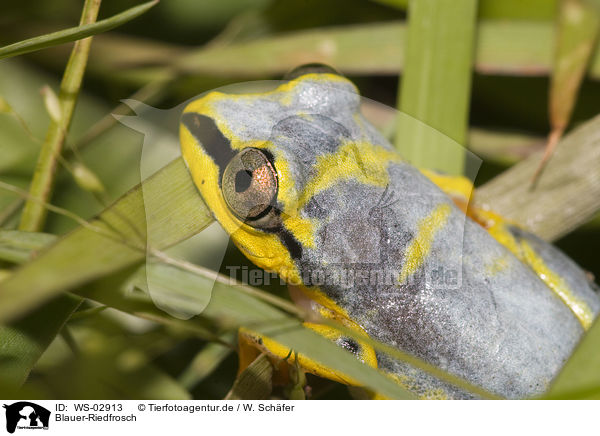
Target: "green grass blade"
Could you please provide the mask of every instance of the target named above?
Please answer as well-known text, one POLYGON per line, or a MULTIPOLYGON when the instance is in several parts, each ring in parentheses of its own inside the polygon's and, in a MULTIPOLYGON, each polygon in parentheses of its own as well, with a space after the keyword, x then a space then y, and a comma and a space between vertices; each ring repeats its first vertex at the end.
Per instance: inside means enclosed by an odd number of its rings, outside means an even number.
POLYGON ((45 247, 56 240, 56 236, 50 234, 15 231, 11 230, 4 230, 0 229, 0 260, 16 263, 23 263, 29 260, 34 252, 45 247))
POLYGON ((16 317, 40 305, 57 294, 91 280, 121 269, 145 258, 145 243, 138 238, 145 235, 147 226, 152 226, 154 249, 166 248, 199 232, 213 220, 192 182, 183 160, 178 159, 144 182, 144 194, 140 185, 130 191, 86 227, 79 227, 30 262, 17 269, 8 279, 0 283, 0 322, 16 317), (154 213, 150 222, 145 219, 144 195, 155 195, 156 205, 162 205, 154 213))
MULTIPOLYGON (((80 297, 69 295, 61 295, 46 305, 34 311, 13 324, 5 325, 0 325, 0 377, 0 385, 16 389, 20 388, 41 356, 82 301, 80 297)), ((56 236, 49 234, 0 230, 0 259, 16 263, 23 263, 30 259, 35 253, 56 240, 56 236)))
POLYGON ((276 37, 269 37, 254 41, 216 48, 204 48, 192 51, 184 56, 175 64, 179 71, 189 73, 200 73, 255 76, 263 76, 271 74, 280 74, 306 62, 320 62, 332 65, 346 73, 357 73, 377 70, 381 73, 397 72, 401 63, 401 54, 397 49, 397 43, 393 42, 403 38, 404 28, 401 24, 380 24, 376 25, 361 25, 303 31, 276 37))
POLYGON ((63 295, 41 308, 32 312, 26 317, 14 323, 6 325, 0 325, 0 385, 12 386, 18 388, 24 383, 33 367, 48 346, 60 331, 66 321, 82 301, 79 297, 63 295))
POLYGON ((130 275, 136 273, 135 269, 129 268, 121 272, 106 277, 88 284, 83 288, 74 291, 76 295, 83 297, 103 305, 140 318, 146 319, 205 340, 221 343, 219 336, 207 327, 205 323, 198 317, 187 320, 177 319, 158 309, 147 294, 129 292, 124 290, 130 275))
POLYGON ((549 102, 549 114, 551 130, 545 153, 536 172, 536 177, 544 167, 568 125, 577 100, 578 92, 597 41, 600 28, 600 11, 596 6, 589 4, 584 0, 562 0, 558 20, 558 29, 555 56, 551 78, 549 102))
MULTIPOLYGON (((405 67, 400 86, 399 105, 400 110, 445 134, 460 144, 465 144, 467 131, 477 6, 476 0, 418 0, 410 2, 405 67)), ((425 144, 427 126, 409 121, 401 116, 395 141, 396 147, 407 160, 417 166, 442 170, 451 174, 462 174, 464 163, 464 155, 439 144, 425 144)))
POLYGON ((258 357, 246 368, 242 371, 236 379, 231 389, 224 399, 229 400, 263 400, 269 398, 272 390, 272 384, 273 366, 266 355, 263 354, 258 357))
MULTIPOLYGON (((54 184, 58 160, 61 155, 63 144, 66 138, 71 122, 84 74, 91 45, 92 39, 88 38, 77 41, 74 45, 62 78, 59 98, 55 97, 53 92, 47 87, 46 97, 53 96, 55 98, 45 99, 46 107, 51 119, 46 135, 39 154, 36 167, 29 190, 30 196, 26 200, 19 226, 20 230, 35 232, 43 230, 47 211, 42 202, 49 202, 51 197, 54 184), (54 101, 53 105, 48 103, 54 101)), ((85 0, 80 25, 92 24, 96 21, 100 6, 100 0, 85 0)))
MULTIPOLYGON (((69 295, 61 295, 49 303, 27 315, 27 316, 12 324, 0 326, 0 381, 0 385, 16 389, 20 388, 41 356, 82 301, 80 297, 69 295)), ((30 259, 37 251, 42 249, 56 240, 56 236, 50 234, 0 230, 0 259, 16 263, 23 263, 30 259)))
POLYGON ((90 24, 79 26, 32 38, 22 41, 0 48, 0 59, 16 56, 53 46, 82 39, 96 34, 104 32, 121 25, 137 17, 145 12, 158 3, 158 0, 154 0, 129 9, 123 12, 106 19, 90 24))
MULTIPOLYGON (((262 77, 282 74, 302 63, 311 62, 320 62, 332 65, 344 73, 356 75, 397 74, 404 69, 406 62, 405 44, 406 28, 403 22, 391 22, 372 25, 361 24, 301 31, 275 37, 266 37, 250 42, 236 43, 223 47, 209 47, 193 50, 177 61, 176 66, 182 73, 214 75, 232 77, 262 77)), ((477 39, 475 46, 474 66, 477 73, 525 76, 537 76, 548 75, 552 69, 555 29, 552 22, 540 21, 482 21, 477 24, 477 39)), ((115 56, 114 64, 110 56, 110 41, 103 41, 105 57, 102 70, 124 68, 128 65, 115 56)), ((600 79, 600 47, 596 47, 593 58, 587 71, 590 78, 600 79)), ((155 69, 144 75, 144 80, 163 77, 167 73, 164 68, 155 69)), ((128 69, 128 74, 133 74, 136 69, 128 69)))
MULTIPOLYGON (((556 4, 556 0, 480 0, 479 15, 480 18, 497 20, 506 19, 529 20, 552 20, 556 4)), ((395 7, 401 9, 407 9, 410 0, 371 0, 379 3, 395 7)))
POLYGON ((506 20, 541 20, 552 21, 554 17, 554 13, 556 6, 556 0, 480 0, 479 17, 483 19, 506 20))

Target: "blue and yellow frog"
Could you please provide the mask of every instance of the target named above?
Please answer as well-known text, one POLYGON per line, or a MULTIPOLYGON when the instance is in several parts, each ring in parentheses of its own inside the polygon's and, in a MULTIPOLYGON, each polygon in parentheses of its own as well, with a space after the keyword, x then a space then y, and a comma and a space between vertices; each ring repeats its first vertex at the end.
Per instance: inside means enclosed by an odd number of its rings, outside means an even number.
MULTIPOLYGON (((318 319, 334 320, 351 329, 420 358, 505 398, 526 398, 544 393, 600 310, 598 288, 575 263, 557 249, 492 212, 468 207, 472 188, 468 180, 420 170, 408 164, 360 113, 360 96, 353 83, 338 74, 317 71, 301 74, 268 92, 243 94, 209 93, 186 106, 179 125, 182 152, 198 190, 215 217, 245 256, 258 266, 277 273, 288 282, 292 299, 315 316, 305 324, 334 341, 368 364, 379 369, 422 398, 473 398, 470 394, 340 333, 318 319)), ((241 342, 250 343, 275 358, 285 359, 292 351, 271 340, 244 330, 241 342)), ((346 376, 299 355, 298 362, 307 371, 352 385, 346 376)))

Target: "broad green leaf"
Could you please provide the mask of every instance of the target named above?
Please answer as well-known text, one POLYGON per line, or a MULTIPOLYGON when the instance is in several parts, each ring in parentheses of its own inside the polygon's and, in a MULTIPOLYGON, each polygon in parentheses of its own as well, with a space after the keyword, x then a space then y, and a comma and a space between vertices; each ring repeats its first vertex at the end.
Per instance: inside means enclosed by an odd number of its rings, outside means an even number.
POLYGON ((97 22, 92 24, 84 25, 28 39, 0 48, 0 59, 11 57, 57 45, 78 40, 90 36, 107 31, 123 24, 139 16, 158 3, 158 0, 153 0, 138 6, 134 7, 112 17, 97 22))
POLYGON ((462 174, 465 163, 465 156, 450 149, 442 144, 428 144, 424 130, 431 126, 463 146, 466 142, 474 44, 475 38, 477 0, 413 0, 409 3, 405 66, 400 85, 398 109, 426 124, 407 122, 405 117, 400 118, 395 143, 396 147, 405 158, 416 166, 434 168, 456 175, 462 174))
MULTIPOLYGON (((67 294, 59 296, 15 323, 0 327, 0 397, 13 398, 20 396, 44 398, 44 394, 30 387, 20 387, 40 357, 82 301, 80 296, 67 294)), ((78 362, 79 366, 89 366, 99 371, 91 370, 90 376, 105 380, 126 398, 147 399, 189 399, 189 394, 179 383, 151 366, 147 365, 130 373, 119 374, 105 370, 112 365, 97 365, 97 358, 89 362, 78 362)), ((102 302, 113 308, 149 318, 171 327, 175 327, 208 340, 214 340, 215 336, 194 320, 184 324, 179 320, 172 319, 160 311, 150 302, 136 303, 135 299, 129 303, 119 297, 116 303, 109 297, 110 292, 104 292, 102 302)), ((58 237, 49 234, 12 231, 0 231, 0 237, 9 253, 16 252, 15 263, 23 262, 30 258, 32 253, 55 241, 58 237)), ((112 275, 87 286, 88 293, 98 289, 117 289, 124 284, 131 271, 126 271, 122 274, 112 275)), ((209 345, 231 351, 217 343, 210 343, 209 345)), ((94 398, 89 391, 87 398, 94 398)))
MULTIPOLYGON (((10 98, 11 105, 25 120, 35 136, 42 137, 42 132, 47 126, 48 119, 39 95, 39 87, 45 83, 54 83, 53 80, 41 75, 17 61, 2 62, 0 78, 0 87, 2 94, 10 98)), ((2 139, 1 143, 2 155, 9 157, 0 164, 5 172, 27 173, 32 169, 39 145, 26 136, 21 126, 6 117, 2 117, 2 139), (28 142, 33 142, 31 149, 32 153, 28 153, 28 142)), ((31 332, 28 339, 37 346, 26 366, 20 367, 23 373, 35 365, 36 361, 60 329, 53 330, 53 325, 61 325, 68 319, 72 311, 60 309, 60 301, 70 297, 61 296, 20 320, 19 324, 37 322, 41 319, 45 319, 49 329, 31 332)), ((0 237, 0 258, 18 263, 26 261, 46 244, 55 240, 56 236, 47 234, 10 232, 2 231, 0 237)), ((107 177, 111 191, 122 192, 131 185, 131 176, 123 177, 122 167, 131 167, 131 159, 125 159, 127 155, 131 156, 136 150, 130 147, 119 147, 109 153, 97 148, 123 142, 125 128, 113 130, 88 151, 94 152, 101 151, 103 155, 118 162, 110 164, 104 158, 101 163, 109 165, 107 169, 121 177, 107 177)), ((82 93, 75 122, 72 129, 76 137, 104 112, 109 109, 82 93)), ((71 201, 75 206, 71 209, 86 216, 90 216, 94 210, 85 209, 89 204, 95 202, 91 196, 71 188, 74 184, 68 174, 60 179, 59 184, 61 191, 60 202, 71 201)), ((25 188, 27 183, 23 184, 4 178, 8 182, 25 188)), ((54 216, 50 228, 56 230, 56 221, 54 216)), ((129 139, 131 133, 127 132, 125 138, 129 139)), ((82 156, 88 156, 87 149, 82 156)))
MULTIPOLYGON (((269 304, 267 295, 262 299, 257 298, 255 294, 244 291, 245 287, 233 287, 225 283, 225 278, 218 279, 211 292, 213 280, 209 277, 200 276, 187 271, 179 271, 178 276, 188 275, 187 281, 194 281, 197 291, 210 295, 210 303, 199 316, 228 329, 236 329, 243 326, 263 334, 301 353, 305 354, 326 365, 335 368, 376 391, 383 393, 393 398, 407 398, 411 395, 377 371, 356 360, 353 356, 323 337, 302 326, 299 320, 269 304)), ((189 302, 174 297, 173 304, 184 304, 179 310, 184 312, 189 302)), ((166 270, 158 269, 153 272, 157 275, 164 274, 165 279, 172 274, 166 270)), ((93 295, 85 291, 82 295, 95 300, 101 292, 95 291, 93 295)), ((205 296, 199 294, 197 298, 201 301, 205 300, 205 296)))

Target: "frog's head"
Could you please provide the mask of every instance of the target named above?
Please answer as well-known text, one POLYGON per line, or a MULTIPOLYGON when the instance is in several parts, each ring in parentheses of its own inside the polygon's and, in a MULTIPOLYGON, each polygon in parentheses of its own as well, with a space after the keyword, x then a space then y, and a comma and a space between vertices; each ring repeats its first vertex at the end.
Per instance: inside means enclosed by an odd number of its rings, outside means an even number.
POLYGON ((298 280, 295 261, 301 258, 303 249, 314 244, 314 218, 303 212, 312 197, 315 169, 321 161, 346 143, 365 139, 365 128, 359 114, 360 97, 353 83, 338 75, 329 73, 308 73, 285 82, 272 91, 248 94, 228 94, 212 92, 192 102, 186 107, 182 116, 180 135, 183 155, 198 189, 214 216, 231 236, 238 247, 256 264, 268 270, 275 270, 288 280, 298 280))

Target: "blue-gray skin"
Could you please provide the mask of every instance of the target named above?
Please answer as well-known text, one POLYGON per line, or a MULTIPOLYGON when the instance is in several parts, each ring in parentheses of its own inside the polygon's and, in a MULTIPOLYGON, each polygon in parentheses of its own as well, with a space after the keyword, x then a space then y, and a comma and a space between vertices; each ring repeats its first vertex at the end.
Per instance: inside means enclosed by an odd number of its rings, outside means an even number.
MULTIPOLYGON (((543 393, 571 353, 585 330, 571 311, 528 266, 521 262, 479 225, 466 217, 444 193, 417 169, 405 163, 393 162, 388 165, 389 186, 381 187, 345 179, 318 193, 297 213, 304 218, 315 218, 318 222, 314 249, 304 246, 287 233, 280 236, 292 253, 307 286, 317 285, 327 296, 341 307, 372 337, 418 357, 489 391, 507 398, 525 398, 543 393), (404 282, 384 280, 344 283, 333 280, 315 283, 314 271, 401 271, 407 249, 418 233, 420 222, 441 204, 447 204, 450 210, 446 223, 437 231, 422 265, 404 282), (492 269, 502 259, 502 268, 492 269)), ((291 99, 283 105, 277 96, 256 95, 254 99, 222 99, 214 104, 214 111, 227 122, 227 126, 241 141, 270 140, 274 145, 271 154, 287 161, 299 194, 314 175, 316 158, 334 152, 343 144, 362 141, 392 149, 389 143, 358 113, 360 98, 350 82, 325 83, 321 81, 305 80, 293 89, 291 99)), ((595 317, 600 309, 600 299, 582 270, 554 247, 518 229, 514 229, 515 236, 527 238, 551 268, 568 282, 573 293, 588 304, 595 317)), ((450 398, 471 398, 471 395, 386 356, 378 354, 378 366, 400 376, 415 393, 424 395, 441 388, 450 398)))

